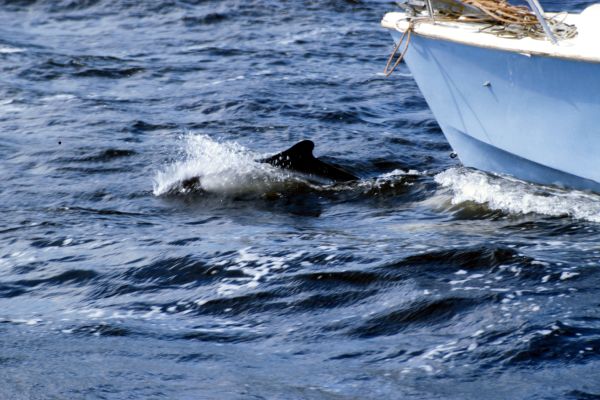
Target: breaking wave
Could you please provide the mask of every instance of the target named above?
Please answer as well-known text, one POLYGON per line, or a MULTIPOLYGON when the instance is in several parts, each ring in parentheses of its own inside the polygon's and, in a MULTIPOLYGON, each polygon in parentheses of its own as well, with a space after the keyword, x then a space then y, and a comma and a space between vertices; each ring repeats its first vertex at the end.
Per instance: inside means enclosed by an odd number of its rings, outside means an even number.
POLYGON ((459 205, 470 202, 484 205, 493 210, 516 214, 528 214, 533 213, 555 217, 567 217, 594 222, 600 222, 600 195, 581 191, 560 189, 555 187, 537 185, 521 181, 514 178, 487 174, 483 172, 464 168, 451 168, 436 175, 434 179, 441 187, 449 190, 451 205, 459 205))

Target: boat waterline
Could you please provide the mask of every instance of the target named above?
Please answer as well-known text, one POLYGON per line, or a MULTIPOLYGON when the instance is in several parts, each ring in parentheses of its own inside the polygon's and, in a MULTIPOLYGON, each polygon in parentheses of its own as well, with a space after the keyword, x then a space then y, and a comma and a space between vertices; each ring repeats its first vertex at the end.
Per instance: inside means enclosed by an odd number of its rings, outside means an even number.
POLYGON ((461 162, 466 166, 493 173, 511 175, 523 180, 544 184, 567 187, 580 190, 591 190, 600 193, 600 184, 592 180, 583 178, 551 168, 518 156, 478 140, 467 134, 456 130, 450 127, 443 128, 446 137, 453 149, 461 149, 461 162))

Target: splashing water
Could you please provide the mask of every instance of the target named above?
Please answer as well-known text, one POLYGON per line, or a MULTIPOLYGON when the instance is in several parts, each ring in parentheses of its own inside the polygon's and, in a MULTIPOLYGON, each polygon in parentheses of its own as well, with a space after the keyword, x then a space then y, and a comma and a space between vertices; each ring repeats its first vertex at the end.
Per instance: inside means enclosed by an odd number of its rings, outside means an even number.
POLYGON ((262 155, 253 153, 235 142, 222 142, 216 141, 205 135, 187 135, 184 140, 184 147, 185 155, 183 160, 175 162, 162 171, 158 172, 154 180, 154 195, 159 196, 167 194, 186 193, 190 191, 180 184, 187 179, 199 177, 202 192, 228 196, 251 194, 257 195, 281 190, 291 185, 300 183, 301 179, 293 174, 256 161, 262 155))
POLYGON ((502 177, 464 168, 452 168, 435 175, 435 181, 444 188, 451 189, 451 204, 456 205, 470 201, 480 204, 484 204, 491 209, 510 213, 523 214, 535 213, 555 217, 566 216, 592 222, 600 222, 600 195, 580 191, 568 190, 531 184, 509 177, 502 177))

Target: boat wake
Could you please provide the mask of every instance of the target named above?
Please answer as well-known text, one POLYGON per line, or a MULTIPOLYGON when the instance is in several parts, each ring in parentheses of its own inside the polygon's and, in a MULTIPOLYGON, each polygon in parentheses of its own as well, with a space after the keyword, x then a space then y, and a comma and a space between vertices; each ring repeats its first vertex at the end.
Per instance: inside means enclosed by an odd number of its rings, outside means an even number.
MULTIPOLYGON (((351 200, 359 193, 359 198, 377 196, 383 193, 390 195, 402 195, 407 191, 419 190, 412 185, 421 180, 431 180, 429 174, 416 171, 395 170, 369 179, 337 184, 316 183, 307 176, 259 162, 266 155, 253 152, 235 142, 217 141, 205 135, 189 135, 184 138, 183 157, 167 166, 155 175, 153 192, 155 196, 184 195, 184 196, 197 194, 231 198, 262 198, 284 194, 319 193, 336 200, 341 195, 341 199, 351 200), (199 176, 198 186, 186 185, 186 181, 199 176)), ((489 210, 512 214, 536 214, 554 217, 566 217, 600 223, 600 195, 591 193, 529 183, 511 177, 494 175, 463 167, 447 169, 433 177, 439 189, 431 191, 424 202, 431 204, 443 204, 442 208, 469 207, 473 205, 482 206, 489 210)))
POLYGON ((533 213, 555 217, 566 217, 593 222, 600 222, 600 195, 592 193, 538 185, 521 181, 511 177, 492 175, 479 171, 466 168, 451 168, 438 174, 434 178, 443 190, 441 196, 450 196, 451 205, 463 205, 471 202, 486 206, 490 209, 513 214, 528 214, 533 213))

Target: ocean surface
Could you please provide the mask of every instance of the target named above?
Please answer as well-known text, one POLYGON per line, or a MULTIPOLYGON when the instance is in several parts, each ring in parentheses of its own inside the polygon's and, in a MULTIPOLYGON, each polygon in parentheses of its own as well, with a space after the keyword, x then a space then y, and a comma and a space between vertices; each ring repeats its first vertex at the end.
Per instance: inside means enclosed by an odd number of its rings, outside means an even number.
MULTIPOLYGON (((350 0, 295 1, 0 0, 0 382, 0 399, 600 399, 600 195, 539 186, 463 168, 455 158, 405 65, 387 80, 381 72, 394 43, 379 23, 383 13, 397 9, 393 2, 350 0), (253 161, 282 150, 305 138, 316 142, 315 154, 363 178, 358 182, 335 185, 318 184, 253 161), (202 190, 185 190, 180 181, 202 175, 202 190)), ((548 10, 582 10, 589 2, 545 1, 548 10)))

